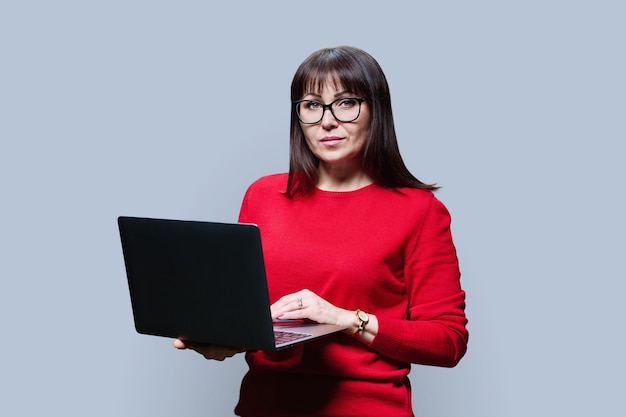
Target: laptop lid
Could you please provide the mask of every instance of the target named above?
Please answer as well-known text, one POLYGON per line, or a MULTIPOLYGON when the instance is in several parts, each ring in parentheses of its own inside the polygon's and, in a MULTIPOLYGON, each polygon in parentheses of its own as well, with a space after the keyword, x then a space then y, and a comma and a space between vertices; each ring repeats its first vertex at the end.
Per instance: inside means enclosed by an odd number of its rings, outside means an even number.
MULTIPOLYGON (((250 349, 272 350, 294 344, 296 340, 277 346, 275 342, 259 228, 253 224, 189 221, 120 216, 118 222, 135 326, 138 333, 177 338, 199 342, 250 349)), ((278 327, 295 333, 304 332, 311 335, 308 340, 343 329, 336 326, 304 323, 304 331, 293 323, 281 323, 278 327)))

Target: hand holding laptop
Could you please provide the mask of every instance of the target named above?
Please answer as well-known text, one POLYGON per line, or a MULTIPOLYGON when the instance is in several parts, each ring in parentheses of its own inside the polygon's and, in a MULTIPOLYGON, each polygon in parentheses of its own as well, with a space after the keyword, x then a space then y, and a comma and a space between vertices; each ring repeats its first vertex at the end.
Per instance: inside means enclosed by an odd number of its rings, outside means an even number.
POLYGON ((245 349, 222 346, 184 341, 180 339, 176 339, 173 343, 173 346, 178 349, 192 349, 206 358, 204 359, 212 359, 220 361, 233 356, 244 351, 245 349))

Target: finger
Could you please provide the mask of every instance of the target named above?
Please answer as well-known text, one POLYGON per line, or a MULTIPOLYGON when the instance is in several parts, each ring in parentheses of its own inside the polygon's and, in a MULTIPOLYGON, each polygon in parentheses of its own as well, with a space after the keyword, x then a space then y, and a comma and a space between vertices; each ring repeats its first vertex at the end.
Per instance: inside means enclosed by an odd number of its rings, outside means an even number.
POLYGON ((180 339, 175 339, 173 343, 173 346, 178 349, 187 349, 187 347, 185 344, 185 342, 180 339))
POLYGON ((293 294, 285 296, 280 299, 270 306, 270 310, 273 318, 277 318, 278 317, 286 312, 293 310, 298 305, 297 301, 298 297, 293 294))
POLYGON ((282 320, 293 320, 312 319, 309 317, 310 313, 306 308, 297 308, 282 312, 279 316, 274 318, 282 320))
POLYGON ((273 319, 292 318, 304 318, 300 312, 301 312, 306 308, 305 304, 306 302, 301 298, 297 298, 290 301, 282 306, 278 307, 271 311, 273 319))
POLYGON ((271 305, 271 308, 279 309, 289 305, 291 303, 299 297, 298 293, 292 293, 283 296, 271 305))

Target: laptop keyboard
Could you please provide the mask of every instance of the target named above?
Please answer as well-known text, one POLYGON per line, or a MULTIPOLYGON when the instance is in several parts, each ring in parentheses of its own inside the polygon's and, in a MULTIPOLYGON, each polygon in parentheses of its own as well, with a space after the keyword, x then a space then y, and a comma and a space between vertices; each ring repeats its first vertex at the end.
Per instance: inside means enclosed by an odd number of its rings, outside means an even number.
POLYGON ((311 336, 312 334, 291 332, 282 330, 274 330, 274 334, 276 346, 280 344, 295 341, 307 337, 311 336))

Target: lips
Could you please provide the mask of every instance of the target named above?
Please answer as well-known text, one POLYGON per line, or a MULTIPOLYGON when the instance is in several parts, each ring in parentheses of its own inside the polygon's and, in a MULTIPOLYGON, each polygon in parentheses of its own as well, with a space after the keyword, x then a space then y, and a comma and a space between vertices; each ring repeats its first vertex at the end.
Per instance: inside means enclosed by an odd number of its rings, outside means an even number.
POLYGON ((321 139, 320 142, 325 145, 330 146, 334 145, 342 141, 343 139, 344 138, 333 136, 328 136, 321 139))

